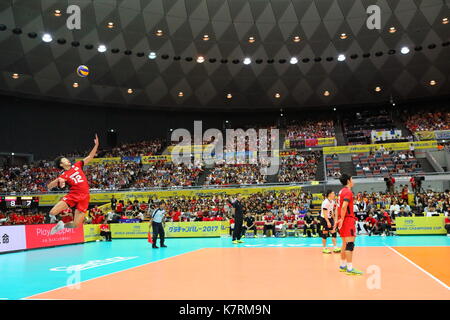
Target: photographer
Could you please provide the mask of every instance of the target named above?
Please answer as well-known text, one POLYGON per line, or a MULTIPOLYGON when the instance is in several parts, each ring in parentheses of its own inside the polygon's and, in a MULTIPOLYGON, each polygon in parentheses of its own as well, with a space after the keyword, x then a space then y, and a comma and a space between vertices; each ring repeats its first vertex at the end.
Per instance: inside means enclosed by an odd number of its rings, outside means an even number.
POLYGON ((396 181, 394 177, 390 174, 383 180, 386 182, 386 193, 391 193, 391 194, 395 192, 395 183, 396 181))

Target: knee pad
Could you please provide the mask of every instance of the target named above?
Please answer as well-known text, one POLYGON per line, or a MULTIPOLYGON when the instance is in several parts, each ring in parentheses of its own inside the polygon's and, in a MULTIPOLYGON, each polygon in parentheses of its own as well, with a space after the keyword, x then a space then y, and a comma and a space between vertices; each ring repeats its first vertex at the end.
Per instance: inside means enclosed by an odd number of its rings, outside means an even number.
POLYGON ((354 249, 354 242, 348 242, 346 245, 346 251, 353 251, 354 249))

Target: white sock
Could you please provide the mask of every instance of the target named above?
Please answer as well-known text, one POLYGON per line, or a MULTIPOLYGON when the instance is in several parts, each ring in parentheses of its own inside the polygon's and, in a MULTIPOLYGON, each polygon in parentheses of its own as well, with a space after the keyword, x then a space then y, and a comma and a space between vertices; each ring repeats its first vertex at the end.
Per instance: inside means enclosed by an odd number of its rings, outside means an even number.
POLYGON ((346 266, 346 261, 345 260, 341 260, 341 265, 339 266, 344 267, 346 266))
POLYGON ((352 270, 352 263, 347 263, 347 270, 350 271, 352 270))

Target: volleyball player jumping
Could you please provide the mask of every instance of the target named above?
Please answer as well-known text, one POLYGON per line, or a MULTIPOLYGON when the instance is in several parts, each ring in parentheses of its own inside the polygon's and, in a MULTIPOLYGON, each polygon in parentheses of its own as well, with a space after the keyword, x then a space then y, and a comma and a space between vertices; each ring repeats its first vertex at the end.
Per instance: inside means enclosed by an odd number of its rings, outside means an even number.
POLYGON ((343 173, 339 180, 344 186, 339 193, 339 202, 337 227, 342 240, 341 262, 340 269, 341 272, 345 272, 350 275, 361 275, 364 273, 352 267, 352 262, 355 238, 356 236, 356 220, 353 207, 353 193, 351 190, 354 184, 351 176, 343 173))
POLYGON ((95 157, 99 145, 99 141, 97 135, 95 135, 94 143, 94 147, 86 158, 73 164, 66 158, 62 156, 58 157, 55 161, 55 166, 59 169, 63 169, 64 171, 60 176, 48 184, 49 191, 57 186, 63 188, 67 182, 69 186, 69 193, 60 200, 50 211, 50 215, 57 215, 70 207, 75 207, 74 219, 73 222, 64 223, 63 221, 59 221, 56 226, 54 226, 50 232, 50 236, 65 228, 76 228, 82 225, 84 221, 86 212, 89 206, 90 197, 89 190, 89 185, 86 177, 83 171, 83 166, 88 164, 95 157))
POLYGON ((327 254, 331 254, 331 251, 327 247, 327 240, 329 233, 331 233, 333 246, 334 246, 333 252, 337 253, 342 251, 337 245, 336 236, 336 231, 334 228, 335 224, 334 219, 335 213, 337 209, 335 201, 335 195, 334 191, 328 190, 325 195, 325 199, 322 203, 321 210, 320 219, 322 226, 322 241, 323 247, 322 252, 327 254))

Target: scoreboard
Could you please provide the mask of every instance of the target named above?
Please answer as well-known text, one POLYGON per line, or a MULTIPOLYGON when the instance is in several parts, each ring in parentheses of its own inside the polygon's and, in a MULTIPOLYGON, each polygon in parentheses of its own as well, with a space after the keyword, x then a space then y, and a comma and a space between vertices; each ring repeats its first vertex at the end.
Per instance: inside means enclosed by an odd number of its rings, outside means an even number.
POLYGON ((0 209, 7 210, 18 208, 38 208, 39 204, 39 197, 15 196, 1 196, 0 199, 0 209))

